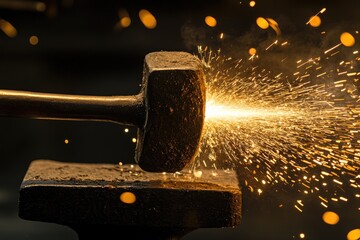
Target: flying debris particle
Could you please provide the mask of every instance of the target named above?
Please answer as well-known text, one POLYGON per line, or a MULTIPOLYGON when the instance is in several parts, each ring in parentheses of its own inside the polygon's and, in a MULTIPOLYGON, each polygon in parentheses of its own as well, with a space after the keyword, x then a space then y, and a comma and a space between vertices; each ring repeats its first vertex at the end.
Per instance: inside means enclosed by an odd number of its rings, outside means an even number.
POLYGON ((255 55, 257 51, 255 48, 250 48, 248 52, 251 56, 255 55))
POLYGON ((309 24, 313 27, 319 27, 321 24, 321 19, 320 17, 316 15, 317 16, 312 16, 309 21, 309 24))
POLYGON ((263 29, 267 29, 269 27, 269 23, 266 19, 262 17, 258 17, 256 21, 257 25, 261 28, 263 29))
POLYGON ((340 218, 338 214, 334 212, 330 211, 326 211, 322 216, 323 221, 328 224, 331 225, 335 225, 339 222, 340 218))
POLYGON ((340 35, 340 40, 341 42, 344 46, 349 47, 353 46, 355 43, 355 39, 352 34, 348 33, 350 32, 345 32, 340 35))
POLYGON ((221 33, 219 38, 222 39, 224 38, 224 33, 221 33))
POLYGON ((15 27, 9 22, 3 19, 0 19, 0 28, 8 37, 13 38, 17 35, 17 31, 15 27))
POLYGON ((254 1, 250 1, 249 4, 250 7, 254 7, 256 4, 256 2, 254 1))
POLYGON ((149 29, 154 29, 157 25, 157 21, 155 17, 152 13, 145 9, 141 9, 139 12, 139 17, 144 26, 149 29))
POLYGON ((205 19, 205 23, 210 27, 215 27, 217 25, 217 21, 214 17, 210 16, 206 16, 205 19))
POLYGON ((34 35, 29 38, 29 43, 34 46, 38 44, 39 40, 37 36, 34 35))
POLYGON ((347 240, 356 240, 360 239, 360 228, 356 229, 354 229, 348 232, 347 236, 347 240))

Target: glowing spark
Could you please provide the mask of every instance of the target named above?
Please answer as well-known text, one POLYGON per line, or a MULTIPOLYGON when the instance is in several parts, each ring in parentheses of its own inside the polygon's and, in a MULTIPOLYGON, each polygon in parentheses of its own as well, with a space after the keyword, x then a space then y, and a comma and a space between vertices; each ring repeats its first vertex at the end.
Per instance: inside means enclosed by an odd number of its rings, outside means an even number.
POLYGON ((309 20, 306 24, 307 26, 310 22, 310 25, 313 20, 313 18, 315 18, 319 16, 317 15, 324 13, 326 10, 326 8, 322 8, 320 11, 311 18, 309 20))
POLYGON ((124 130, 125 133, 128 133, 129 131, 128 127, 127 129, 126 127, 124 130))
POLYGON ((65 144, 68 144, 69 142, 68 138, 67 140, 66 138, 64 141, 65 144))
POLYGON ((295 115, 296 113, 290 110, 285 111, 280 109, 253 108, 247 106, 235 105, 230 105, 226 104, 226 105, 217 104, 210 100, 206 104, 206 115, 205 117, 207 121, 238 121, 244 120, 247 121, 251 120, 254 118, 267 119, 273 117, 278 118, 284 116, 295 115))
POLYGON ((278 40, 275 41, 266 48, 266 50, 269 50, 272 46, 277 44, 278 42, 278 40))
MULTIPOLYGON (((325 63, 332 57, 323 55, 302 59, 292 59, 282 62, 280 57, 276 64, 283 64, 286 71, 271 71, 259 66, 257 60, 250 61, 223 56, 220 51, 213 52, 208 48, 199 47, 199 56, 203 63, 206 77, 207 97, 204 132, 196 165, 220 168, 236 167, 241 170, 240 175, 246 184, 246 188, 257 194, 263 193, 272 185, 280 185, 278 189, 282 189, 282 185, 287 185, 303 195, 316 195, 322 207, 328 208, 329 200, 333 202, 337 200, 346 201, 348 196, 339 197, 336 193, 348 187, 359 189, 354 187, 359 185, 360 153, 360 124, 359 90, 353 86, 359 75, 351 60, 337 61, 333 70, 325 63)), ((293 207, 302 213, 303 202, 301 198, 293 207)), ((326 54, 342 44, 324 52, 326 54)), ((278 43, 274 41, 268 48, 278 43)), ((353 198, 356 193, 349 193, 353 198)))
POLYGON ((305 234, 304 233, 300 233, 299 237, 302 239, 306 238, 305 237, 305 234))
POLYGON ((323 221, 328 224, 331 225, 335 225, 339 222, 340 218, 338 214, 334 212, 330 211, 326 211, 328 212, 325 212, 322 216, 323 221))
POLYGON ((254 7, 256 3, 255 1, 250 1, 249 4, 250 7, 254 7))
POLYGON ((326 54, 331 51, 332 51, 338 47, 341 46, 341 43, 338 44, 331 48, 325 51, 324 50, 324 54, 326 54))
POLYGON ((303 212, 301 208, 300 208, 296 205, 293 206, 300 212, 303 212))
POLYGON ((348 199, 344 197, 340 197, 339 199, 346 202, 348 201, 348 199))
POLYGON ((135 143, 137 142, 137 139, 136 138, 132 138, 132 142, 135 143))

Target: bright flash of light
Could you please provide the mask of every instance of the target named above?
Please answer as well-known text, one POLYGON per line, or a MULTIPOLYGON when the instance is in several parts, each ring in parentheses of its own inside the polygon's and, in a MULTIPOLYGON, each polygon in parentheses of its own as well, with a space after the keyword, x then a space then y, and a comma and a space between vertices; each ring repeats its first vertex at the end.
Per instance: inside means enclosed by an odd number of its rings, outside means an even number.
MULTIPOLYGON (((322 207, 327 208, 334 198, 346 203, 348 196, 347 188, 359 192, 360 186, 360 118, 359 93, 355 84, 360 74, 351 64, 340 63, 334 66, 335 72, 327 68, 328 55, 318 56, 307 59, 290 59, 291 63, 280 59, 276 64, 284 64, 284 69, 291 70, 286 72, 271 71, 260 67, 256 61, 247 61, 222 55, 221 50, 213 51, 206 47, 199 46, 199 57, 203 62, 207 84, 207 98, 204 131, 196 166, 211 166, 215 168, 226 168, 233 167, 237 169, 247 188, 253 191, 260 188, 262 193, 271 186, 281 188, 290 185, 292 190, 305 195, 315 195, 320 201, 322 207)), ((305 202, 299 199, 294 206, 301 212, 305 202)))

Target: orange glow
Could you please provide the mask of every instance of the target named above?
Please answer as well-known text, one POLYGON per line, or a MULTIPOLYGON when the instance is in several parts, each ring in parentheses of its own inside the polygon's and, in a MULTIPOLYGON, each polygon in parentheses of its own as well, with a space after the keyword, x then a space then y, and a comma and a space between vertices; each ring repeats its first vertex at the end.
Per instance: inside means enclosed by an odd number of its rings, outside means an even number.
POLYGON ((281 33, 278 23, 273 19, 272 18, 268 18, 266 19, 271 28, 275 31, 277 35, 280 35, 281 33))
POLYGON ((126 28, 130 26, 131 22, 131 20, 128 13, 126 9, 120 9, 118 13, 118 15, 120 19, 118 23, 117 23, 115 27, 118 28, 126 28))
POLYGON ((328 211, 326 212, 322 215, 322 217, 323 221, 328 224, 331 225, 336 225, 338 223, 340 219, 338 214, 334 212, 328 211))
POLYGON ((354 229, 350 231, 349 232, 347 235, 347 239, 350 240, 358 240, 360 237, 360 229, 354 229))
POLYGON ((345 32, 341 34, 340 39, 341 42, 344 46, 349 47, 353 46, 355 43, 355 39, 352 34, 348 33, 349 32, 345 32))
POLYGON ((217 25, 217 21, 214 17, 210 16, 206 16, 205 18, 205 22, 208 26, 213 27, 215 27, 217 25))
POLYGON ((255 1, 250 1, 249 4, 250 7, 254 7, 256 3, 255 1))
POLYGON ((122 193, 121 193, 120 197, 120 201, 126 204, 131 204, 135 203, 136 199, 136 195, 134 193, 130 192, 124 192, 122 193))
POLYGON ((321 18, 318 16, 312 16, 309 21, 309 24, 313 27, 319 27, 321 24, 321 18))
POLYGON ((31 36, 29 39, 29 43, 32 45, 37 45, 39 41, 39 40, 37 36, 31 36))
POLYGON ((269 23, 265 18, 261 17, 257 18, 256 22, 259 27, 263 29, 267 29, 269 27, 269 23))
POLYGON ((149 10, 143 9, 139 11, 139 17, 141 21, 144 25, 146 28, 150 29, 154 29, 157 25, 157 21, 153 14, 148 11, 149 10))
POLYGON ((252 54, 252 56, 256 54, 256 52, 257 52, 255 48, 250 48, 249 51, 248 51, 251 56, 252 54))
POLYGON ((120 23, 121 27, 125 28, 130 26, 131 22, 131 21, 130 17, 123 17, 120 19, 120 23))
POLYGON ((7 21, 3 19, 0 19, 0 28, 8 37, 13 38, 17 35, 17 31, 15 27, 10 23, 7 21))
POLYGON ((67 140, 66 138, 64 141, 65 144, 68 144, 69 142, 68 138, 67 140))

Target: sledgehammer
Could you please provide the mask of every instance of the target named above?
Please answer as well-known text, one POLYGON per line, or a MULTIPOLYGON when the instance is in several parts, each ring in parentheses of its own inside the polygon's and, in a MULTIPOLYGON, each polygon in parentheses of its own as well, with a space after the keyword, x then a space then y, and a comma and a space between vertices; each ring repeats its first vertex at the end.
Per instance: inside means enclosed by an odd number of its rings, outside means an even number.
POLYGON ((142 88, 139 94, 131 96, 93 96, 71 95, 41 93, 7 90, 0 90, 0 116, 27 117, 41 119, 106 121, 138 127, 137 144, 135 154, 135 161, 143 170, 151 172, 173 172, 180 171, 194 159, 198 149, 201 137, 205 113, 205 81, 201 63, 197 57, 185 52, 171 52, 161 51, 147 54, 144 61, 142 88))

